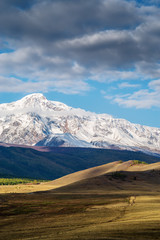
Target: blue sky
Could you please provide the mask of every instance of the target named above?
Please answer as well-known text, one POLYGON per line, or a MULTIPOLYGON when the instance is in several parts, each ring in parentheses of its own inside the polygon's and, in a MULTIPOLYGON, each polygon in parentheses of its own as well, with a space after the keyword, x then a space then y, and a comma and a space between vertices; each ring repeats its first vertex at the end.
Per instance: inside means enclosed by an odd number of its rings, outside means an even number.
POLYGON ((160 15, 160 0, 139 1, 111 0, 80 0, 77 2, 73 0, 31 0, 27 1, 15 0, 1 0, 0 5, 0 103, 15 101, 28 94, 36 92, 41 92, 49 99, 63 102, 71 106, 83 108, 87 110, 99 113, 107 113, 117 118, 124 118, 132 122, 151 126, 160 127, 160 15))

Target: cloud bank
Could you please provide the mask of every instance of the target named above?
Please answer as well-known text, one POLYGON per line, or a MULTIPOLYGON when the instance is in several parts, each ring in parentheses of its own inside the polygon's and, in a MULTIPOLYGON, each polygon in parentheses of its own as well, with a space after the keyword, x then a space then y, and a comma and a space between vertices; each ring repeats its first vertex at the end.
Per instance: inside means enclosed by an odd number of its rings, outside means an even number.
POLYGON ((15 0, 1 0, 0 7, 0 91, 10 92, 12 87, 12 92, 57 91, 68 94, 80 94, 92 89, 92 82, 95 81, 106 83, 118 82, 116 87, 130 89, 127 95, 119 95, 113 96, 112 101, 127 107, 148 108, 155 106, 160 107, 159 81, 160 77, 160 10, 158 2, 154 1, 145 1, 141 4, 135 1, 115 0, 80 0, 77 2, 73 0, 31 0, 27 1, 15 0), (134 88, 139 87, 143 81, 143 88, 135 90, 134 88))

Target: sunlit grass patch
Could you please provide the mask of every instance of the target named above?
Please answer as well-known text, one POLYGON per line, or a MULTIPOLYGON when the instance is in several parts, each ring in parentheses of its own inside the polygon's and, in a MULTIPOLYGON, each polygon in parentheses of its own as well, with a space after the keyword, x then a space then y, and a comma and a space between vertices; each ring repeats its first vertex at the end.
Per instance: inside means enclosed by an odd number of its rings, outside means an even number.
POLYGON ((10 185, 25 184, 30 183, 35 184, 39 184, 41 182, 47 182, 44 180, 39 180, 23 178, 0 178, 0 185, 10 185))

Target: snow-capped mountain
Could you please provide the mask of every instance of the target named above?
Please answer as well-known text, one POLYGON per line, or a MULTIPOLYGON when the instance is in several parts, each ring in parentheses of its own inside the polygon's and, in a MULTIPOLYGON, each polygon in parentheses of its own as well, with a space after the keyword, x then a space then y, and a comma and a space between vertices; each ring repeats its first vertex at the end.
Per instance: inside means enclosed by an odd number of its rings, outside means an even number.
POLYGON ((39 144, 48 145, 55 145, 57 141, 62 142, 64 146, 92 147, 111 148, 134 149, 141 149, 155 151, 160 151, 160 129, 137 124, 133 124, 126 120, 122 119, 116 119, 109 115, 105 114, 98 114, 85 111, 81 109, 70 107, 62 103, 54 101, 48 101, 41 93, 35 93, 27 96, 18 101, 0 105, 0 141, 8 143, 31 145, 39 144))
POLYGON ((92 144, 79 139, 75 136, 74 136, 69 133, 66 133, 62 134, 51 134, 47 136, 42 140, 35 145, 38 146, 46 146, 51 147, 49 146, 56 147, 77 147, 90 148, 95 147, 92 144))

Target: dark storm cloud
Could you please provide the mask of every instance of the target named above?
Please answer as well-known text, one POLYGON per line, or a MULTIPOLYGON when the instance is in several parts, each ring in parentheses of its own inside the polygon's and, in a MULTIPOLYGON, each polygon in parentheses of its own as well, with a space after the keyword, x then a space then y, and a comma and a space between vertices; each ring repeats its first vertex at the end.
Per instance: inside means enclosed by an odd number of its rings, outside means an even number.
POLYGON ((121 0, 94 0, 90 1, 80 0, 78 2, 74 0, 31 0, 27 1, 15 0, 2 0, 0 3, 0 32, 2 36, 8 40, 12 40, 17 47, 28 46, 32 45, 40 48, 43 53, 53 56, 54 55, 66 58, 76 61, 83 65, 104 65, 108 67, 130 67, 137 62, 149 60, 155 61, 159 59, 160 49, 159 45, 160 29, 159 21, 160 17, 157 8, 153 7, 137 6, 135 2, 129 2, 121 0))
POLYGON ((131 79, 140 77, 144 80, 148 75, 152 81, 154 77, 159 78, 160 46, 159 42, 160 38, 160 12, 157 4, 151 6, 151 1, 147 1, 147 6, 142 4, 141 1, 109 0, 81 0, 77 1, 73 0, 30 0, 26 1, 18 0, 0 0, 0 46, 7 46, 13 50, 0 55, 0 75, 5 76, 9 75, 16 76, 20 79, 27 78, 30 87, 35 79, 38 83, 43 81, 46 86, 61 89, 65 92, 65 88, 74 86, 73 92, 83 91, 90 89, 90 86, 86 83, 86 79, 90 79, 108 81, 108 76, 115 81, 119 79, 131 79), (81 83, 82 89, 77 85, 77 90, 75 90, 76 83, 81 83))
POLYGON ((25 0, 27 1, 23 0, 7 0, 3 1, 4 0, 0 1, 8 7, 12 7, 10 6, 15 7, 22 9, 27 9, 33 6, 33 4, 34 4, 39 1, 35 0, 25 0))
POLYGON ((26 37, 33 40, 36 38, 37 42, 39 38, 47 41, 64 39, 104 30, 113 28, 117 29, 126 28, 132 28, 141 21, 141 17, 138 13, 138 11, 135 6, 124 1, 114 0, 102 1, 104 0, 94 0, 90 1, 80 0, 78 2, 73 0, 45 1, 23 1, 17 0, 11 1, 6 1, 2 0, 0 4, 0 29, 1 33, 6 33, 10 37, 16 36, 21 38, 26 37))
POLYGON ((137 46, 137 42, 131 34, 126 31, 107 31, 103 32, 100 32, 92 35, 88 35, 84 37, 68 41, 63 42, 60 48, 62 47, 62 51, 66 48, 70 57, 76 58, 76 60, 82 64, 95 65, 95 66, 99 65, 103 65, 111 67, 130 67, 135 61, 139 61, 141 58, 141 54, 139 50, 139 46, 137 46))
POLYGON ((111 67, 132 67, 136 62, 143 61, 155 61, 159 59, 160 50, 159 43, 160 27, 158 23, 160 19, 157 7, 137 7, 136 3, 119 0, 94 0, 90 1, 80 0, 78 2, 73 0, 57 0, 48 1, 42 0, 32 1, 8 0, 6 1, 1 1, 0 26, 0 32, 5 36, 19 41, 19 45, 23 45, 32 44, 43 48, 43 52, 50 55, 55 54, 65 58, 68 57, 83 64, 92 65, 103 65, 111 67), (77 44, 67 44, 67 41, 77 41, 77 44), (92 42, 87 40, 94 38, 92 37, 96 36, 97 40, 92 42), (57 43, 63 42, 61 47, 57 47, 57 43), (84 40, 86 43, 82 44, 84 40))

